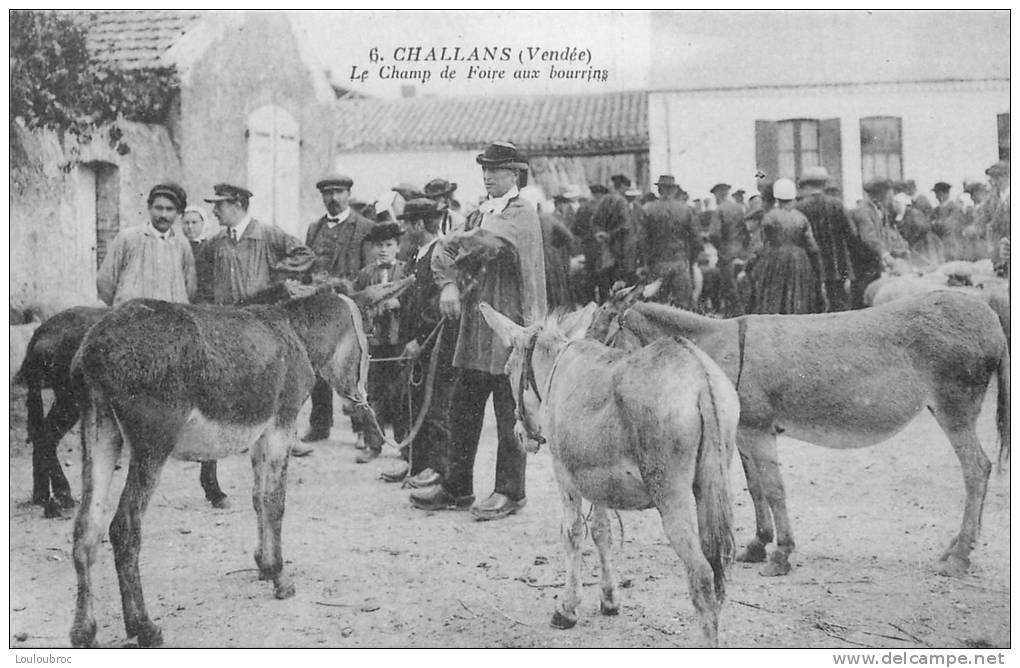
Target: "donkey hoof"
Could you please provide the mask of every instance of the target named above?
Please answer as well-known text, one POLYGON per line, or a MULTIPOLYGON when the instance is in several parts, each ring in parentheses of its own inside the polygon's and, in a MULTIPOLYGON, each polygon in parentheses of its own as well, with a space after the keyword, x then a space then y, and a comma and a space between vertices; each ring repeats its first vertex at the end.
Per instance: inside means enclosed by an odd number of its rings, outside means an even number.
POLYGON ((276 599, 283 600, 291 597, 295 595, 296 589, 293 583, 289 579, 287 580, 278 579, 275 583, 274 595, 276 599))
POLYGON ((774 556, 759 572, 761 576, 768 577, 773 577, 786 575, 790 572, 791 568, 789 563, 785 557, 778 559, 774 556))
POLYGON ((969 558, 958 556, 960 555, 950 555, 942 561, 937 570, 940 575, 948 577, 961 577, 965 575, 970 566, 970 562, 969 558))
POLYGON ((61 509, 56 499, 50 498, 44 506, 43 517, 47 519, 54 519, 62 517, 61 509))
POLYGON ((63 509, 73 509, 77 505, 77 501, 68 493, 57 493, 55 496, 56 503, 63 509))
POLYGON ((96 638, 97 628, 94 621, 84 626, 74 625, 70 632, 70 639, 72 647, 77 648, 90 648, 97 647, 96 638))
POLYGON ((163 646, 163 637, 161 629, 152 622, 147 622, 142 625, 137 634, 137 638, 138 646, 142 648, 150 648, 163 646))
POLYGON ((600 601, 600 611, 602 615, 609 616, 615 616, 619 614, 619 604, 610 604, 603 600, 604 601, 600 601))
POLYGON ((553 628, 564 630, 572 628, 576 625, 576 616, 572 619, 563 614, 559 610, 555 611, 550 623, 553 628))
POLYGON ((767 553, 764 547, 757 543, 753 543, 746 546, 738 552, 734 559, 738 562, 749 563, 758 563, 766 561, 767 557, 767 553))
POLYGON ((230 507, 229 501, 225 495, 221 497, 216 499, 210 499, 211 506, 215 509, 229 509, 230 507))

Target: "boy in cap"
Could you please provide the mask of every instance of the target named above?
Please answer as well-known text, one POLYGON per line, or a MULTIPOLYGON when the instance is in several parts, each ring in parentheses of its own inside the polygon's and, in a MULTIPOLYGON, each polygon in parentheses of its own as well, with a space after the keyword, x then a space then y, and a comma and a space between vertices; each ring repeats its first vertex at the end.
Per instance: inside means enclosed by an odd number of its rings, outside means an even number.
POLYGON ((186 237, 175 232, 174 225, 187 205, 185 190, 175 183, 162 183, 151 188, 148 198, 149 223, 145 225, 129 227, 120 231, 111 244, 97 275, 98 296, 109 306, 117 306, 130 299, 147 298, 173 302, 187 303, 194 297, 197 283, 195 263, 189 242, 186 237))
MULTIPOLYGON (((403 376, 399 361, 373 361, 370 366, 367 382, 368 400, 376 414, 381 427, 392 426, 397 441, 404 437, 407 427, 406 416, 400 409, 403 386, 403 376)), ((372 245, 374 260, 360 271, 354 283, 354 290, 362 290, 369 286, 393 282, 404 278, 404 262, 396 259, 397 254, 404 231, 397 222, 376 223, 365 239, 372 245)), ((400 301, 394 297, 382 302, 364 314, 371 360, 399 357, 403 348, 399 337, 400 301)), ((356 458, 356 463, 366 463, 378 457, 383 444, 381 437, 372 429, 365 429, 364 434, 365 449, 356 458)))
POLYGON ((455 210, 456 201, 453 196, 458 185, 441 178, 434 178, 424 186, 424 197, 436 202, 437 209, 443 216, 440 227, 440 234, 445 234, 455 229, 462 229, 466 218, 460 212, 455 210))

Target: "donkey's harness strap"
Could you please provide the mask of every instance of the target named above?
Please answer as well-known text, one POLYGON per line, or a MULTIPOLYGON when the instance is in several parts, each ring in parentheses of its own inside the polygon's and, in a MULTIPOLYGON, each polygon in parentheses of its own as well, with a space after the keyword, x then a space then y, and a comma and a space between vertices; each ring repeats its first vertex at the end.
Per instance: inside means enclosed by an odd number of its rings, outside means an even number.
POLYGON ((745 353, 745 347, 747 327, 747 320, 746 316, 741 316, 737 318, 738 332, 738 368, 735 386, 735 389, 739 390, 742 373, 744 365, 745 353))

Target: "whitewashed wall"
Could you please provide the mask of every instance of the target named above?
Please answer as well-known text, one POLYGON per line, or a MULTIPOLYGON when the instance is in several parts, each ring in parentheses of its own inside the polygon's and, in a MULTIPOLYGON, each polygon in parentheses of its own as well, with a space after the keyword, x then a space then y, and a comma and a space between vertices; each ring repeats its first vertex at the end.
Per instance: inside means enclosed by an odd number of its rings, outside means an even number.
POLYGON ((997 114, 1010 112, 1009 81, 998 80, 978 82, 878 84, 702 91, 651 92, 649 102, 650 150, 651 174, 672 173, 692 197, 705 197, 713 184, 723 181, 753 193, 756 164, 755 121, 795 118, 841 118, 843 193, 849 205, 861 196, 860 118, 875 116, 897 116, 902 118, 904 177, 915 179, 920 190, 927 190, 940 179, 952 183, 956 195, 964 178, 985 178, 984 169, 998 159, 997 114))

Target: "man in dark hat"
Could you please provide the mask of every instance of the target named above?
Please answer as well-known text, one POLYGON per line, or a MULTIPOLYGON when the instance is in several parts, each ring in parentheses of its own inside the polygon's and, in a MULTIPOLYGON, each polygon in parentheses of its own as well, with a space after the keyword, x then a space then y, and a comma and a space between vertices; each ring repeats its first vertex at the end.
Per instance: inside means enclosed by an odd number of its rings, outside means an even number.
POLYGON ((601 184, 589 184, 589 191, 592 197, 581 201, 574 213, 573 221, 569 228, 575 238, 576 248, 585 258, 584 267, 573 276, 571 281, 574 301, 580 304, 585 304, 596 299, 593 269, 597 262, 599 253, 593 223, 594 214, 599 202, 609 194, 609 189, 601 184))
POLYGON ((851 240, 849 246, 853 266, 854 278, 851 284, 851 308, 858 309, 865 307, 864 293, 866 286, 880 277, 884 266, 891 265, 893 257, 892 250, 888 243, 890 237, 889 232, 892 228, 889 218, 893 193, 893 184, 889 179, 875 178, 864 184, 865 196, 858 207, 851 212, 850 218, 851 240))
POLYGON ((730 184, 718 183, 710 191, 716 201, 717 206, 710 213, 708 232, 709 239, 717 251, 722 301, 722 312, 728 317, 742 315, 745 308, 738 297, 734 261, 740 261, 740 265, 747 260, 749 238, 744 223, 744 209, 729 198, 730 184))
POLYGON ((249 201, 253 194, 243 187, 221 183, 214 186, 214 195, 204 200, 214 205, 212 210, 222 227, 203 247, 203 257, 212 267, 212 299, 215 304, 230 305, 269 287, 279 278, 297 277, 311 269, 314 258, 310 250, 297 239, 276 226, 263 223, 252 218, 248 212, 249 201))
POLYGON ((195 263, 188 239, 175 231, 173 226, 187 205, 185 190, 175 183, 162 183, 151 188, 147 201, 150 220, 147 225, 128 227, 120 231, 110 245, 97 276, 98 295, 107 305, 116 306, 131 299, 147 298, 173 302, 188 303, 196 291, 196 276, 195 263))
MULTIPOLYGON (((372 361, 367 380, 368 400, 375 412, 381 428, 392 427, 395 440, 399 441, 405 436, 408 426, 405 412, 401 410, 403 378, 399 361, 372 361)), ((373 258, 357 275, 353 287, 357 292, 370 286, 388 283, 404 278, 404 262, 397 259, 397 254, 404 231, 398 222, 375 223, 364 240, 371 244, 373 258)), ((370 356, 373 360, 387 360, 399 356, 403 347, 399 337, 400 301, 394 297, 382 302, 363 314, 368 339, 370 356)), ((361 425, 355 426, 362 431, 365 448, 356 458, 357 463, 367 463, 380 455, 383 443, 381 435, 374 429, 361 429, 361 425)))
POLYGON ((531 325, 546 315, 544 258, 541 229, 535 205, 519 197, 519 173, 528 166, 514 145, 497 141, 477 156, 488 197, 468 218, 465 230, 445 237, 433 255, 432 266, 441 287, 440 308, 444 316, 460 320, 454 365, 459 371, 453 398, 450 459, 442 484, 410 494, 414 506, 427 509, 463 508, 473 503, 473 469, 483 423, 485 405, 491 393, 496 420, 498 443, 494 493, 470 509, 478 520, 500 519, 518 511, 525 503, 525 453, 514 435, 515 402, 505 367, 510 351, 484 320, 477 306, 483 301, 521 325, 531 325))
POLYGON ((446 461, 450 435, 450 408, 457 371, 452 364, 457 340, 457 322, 444 320, 439 308, 440 290, 434 279, 431 264, 446 213, 431 198, 421 198, 408 201, 400 217, 414 248, 404 272, 415 277, 414 284, 401 296, 400 321, 400 340, 403 344, 402 355, 415 359, 414 367, 420 382, 408 384, 405 389, 408 395, 411 419, 416 419, 423 407, 427 411, 419 431, 402 456, 407 460, 382 473, 380 477, 389 482, 397 482, 409 475, 406 485, 415 488, 422 488, 438 484, 447 468, 446 461), (430 395, 431 399, 425 408, 425 398, 430 395))
POLYGON ((459 205, 454 198, 454 193, 457 188, 457 184, 441 178, 434 178, 424 186, 424 197, 434 201, 438 211, 442 212, 443 216, 441 227, 441 234, 445 234, 452 230, 462 228, 465 220, 464 216, 459 211, 459 205))
MULTIPOLYGON (((316 183, 326 210, 325 215, 310 224, 306 234, 306 244, 315 256, 312 268, 312 281, 352 282, 369 259, 371 251, 366 238, 374 224, 351 207, 351 191, 354 181, 348 176, 334 173, 325 176, 316 183)), ((326 381, 318 376, 311 395, 312 403, 309 431, 301 438, 302 442, 312 442, 328 438, 333 424, 333 391, 326 381)), ((355 424, 355 432, 361 430, 355 424)))
POLYGON ((608 298, 613 285, 619 281, 625 281, 632 277, 635 267, 633 253, 627 254, 634 246, 631 240, 635 233, 630 219, 628 202, 625 194, 631 185, 631 180, 625 175, 617 174, 610 177, 614 191, 599 200, 593 213, 592 222, 595 251, 587 266, 591 273, 596 292, 597 302, 602 303, 608 298))
POLYGON ((942 241, 945 260, 951 261, 964 259, 964 252, 963 231, 967 224, 966 215, 961 205, 951 197, 951 185, 947 182, 941 181, 934 184, 932 190, 937 202, 932 218, 932 228, 935 233, 942 241))
POLYGON ((809 220, 812 233, 819 247, 824 304, 830 312, 849 310, 850 304, 848 286, 855 279, 848 246, 852 234, 848 217, 842 201, 825 194, 825 189, 830 177, 826 168, 822 166, 805 167, 799 181, 802 196, 795 207, 809 220))
POLYGON ((662 284, 656 297, 658 301, 689 309, 694 305, 694 268, 696 260, 702 249, 700 234, 694 213, 688 205, 675 197, 680 189, 672 175, 662 175, 656 184, 660 194, 660 199, 646 204, 642 221, 639 248, 639 270, 650 282, 662 278, 662 284))

